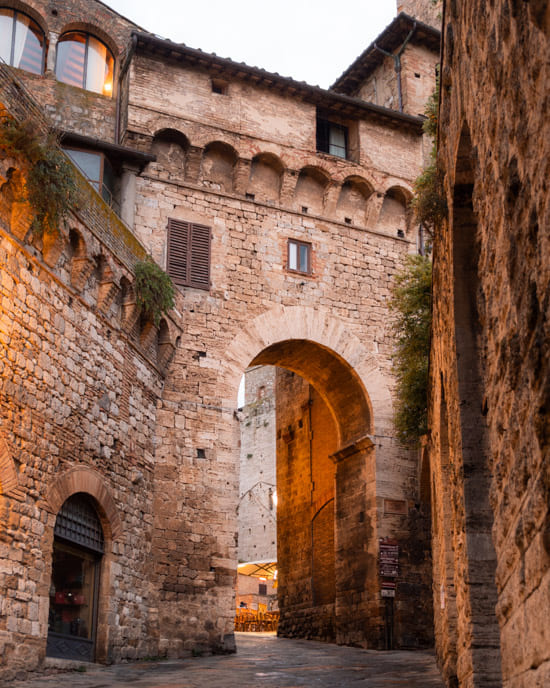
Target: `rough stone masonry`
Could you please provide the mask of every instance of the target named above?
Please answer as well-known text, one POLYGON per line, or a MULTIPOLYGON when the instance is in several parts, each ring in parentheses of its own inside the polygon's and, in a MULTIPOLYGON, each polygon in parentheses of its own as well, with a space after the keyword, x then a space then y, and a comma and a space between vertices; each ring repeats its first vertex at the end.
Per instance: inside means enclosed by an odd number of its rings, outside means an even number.
MULTIPOLYGON (((288 608, 289 629, 323 608, 324 637, 368 647, 385 646, 387 617, 377 565, 379 537, 396 537, 402 544, 402 579, 397 580, 393 642, 401 647, 430 640, 427 614, 417 615, 411 577, 430 586, 425 561, 408 547, 419 510, 417 456, 396 445, 392 425, 391 337, 387 304, 393 277, 421 241, 408 210, 413 181, 425 158, 420 104, 431 92, 439 42, 438 31, 401 13, 377 40, 387 52, 397 51, 412 30, 401 71, 402 112, 397 94, 393 61, 371 45, 330 90, 323 90, 150 35, 99 2, 26 2, 8 10, 13 26, 32 20, 42 58, 37 72, 1 66, 1 103, 16 120, 30 119, 39 131, 54 123, 71 158, 98 166, 93 189, 79 176, 84 201, 58 230, 39 236, 30 232, 31 209, 21 198, 29 168, 25 159, 3 160, 1 197, 2 309, 0 502, 1 676, 5 680, 42 665, 46 652, 112 662, 148 656, 182 656, 193 651, 234 651, 233 629, 239 463, 237 393, 241 373, 252 364, 274 364, 299 374, 313 387, 318 419, 331 418, 330 446, 315 449, 314 472, 332 466, 332 488, 324 471, 313 488, 307 481, 281 501, 280 519, 300 510, 304 530, 294 537, 296 544, 314 527, 316 567, 335 568, 334 585, 315 583, 304 613, 288 608), (176 307, 158 325, 136 306, 133 266, 148 254, 171 273, 177 285, 176 307), (77 76, 93 69, 90 50, 99 45, 107 74, 112 56, 113 80, 99 89, 77 76), (385 99, 376 105, 360 94, 375 78, 385 99), (318 521, 293 494, 324 507, 318 521), (73 562, 58 570, 56 561, 73 562)), ((297 582, 289 575, 281 583, 295 599, 297 582)), ((302 466, 310 451, 302 435, 304 452, 295 455, 302 466)), ((299 406, 288 425, 298 425, 303 411, 299 406)), ((297 440, 303 428, 290 427, 297 440)))

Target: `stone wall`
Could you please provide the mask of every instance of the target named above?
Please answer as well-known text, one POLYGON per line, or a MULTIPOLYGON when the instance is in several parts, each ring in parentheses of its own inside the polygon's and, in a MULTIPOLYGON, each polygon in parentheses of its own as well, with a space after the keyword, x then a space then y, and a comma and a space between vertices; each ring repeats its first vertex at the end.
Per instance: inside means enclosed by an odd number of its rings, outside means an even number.
MULTIPOLYGON (((406 255, 416 250, 416 232, 408 212, 411 187, 424 158, 420 118, 334 101, 335 95, 225 62, 226 94, 215 93, 211 79, 220 77, 217 57, 184 53, 183 47, 161 41, 162 57, 150 36, 132 57, 124 87, 124 142, 157 157, 141 173, 135 169, 135 238, 106 208, 104 215, 86 201, 62 242, 25 248, 17 239, 11 208, 5 208, 12 250, 21 264, 13 268, 6 307, 11 318, 19 317, 16 283, 24 282, 25 260, 40 264, 37 288, 45 304, 29 321, 36 330, 36 346, 47 340, 81 357, 79 389, 70 389, 70 356, 57 359, 62 386, 49 406, 46 393, 58 384, 52 375, 40 381, 26 331, 17 342, 21 350, 11 354, 5 412, 13 429, 19 418, 9 415, 9 405, 27 414, 38 388, 45 398, 44 436, 49 437, 40 468, 24 460, 36 473, 35 493, 23 497, 27 505, 46 498, 48 455, 66 457, 67 467, 95 468, 95 482, 67 480, 61 493, 52 493, 38 564, 19 568, 9 584, 40 571, 42 602, 36 658, 43 656, 53 517, 70 490, 89 491, 106 514, 118 513, 104 495, 113 492, 112 504, 120 504, 119 529, 112 528, 112 588, 103 588, 98 660, 158 654, 178 657, 193 650, 232 651, 237 553, 239 434, 236 403, 239 380, 249 365, 278 365, 304 377, 330 410, 334 431, 329 443, 336 461, 335 497, 340 506, 334 525, 336 636, 341 642, 380 647, 383 617, 376 567, 379 537, 396 534, 403 540, 416 527, 408 515, 417 495, 417 457, 404 452, 393 440, 390 355, 393 347, 387 309, 390 286, 406 255), (168 219, 196 222, 211 228, 210 289, 178 288, 176 307, 158 331, 137 313, 132 296, 131 266, 148 251, 165 267, 168 219), (347 160, 316 151, 316 110, 327 104, 345 110, 334 116, 348 122, 352 149, 347 160), (302 274, 288 269, 288 239, 303 241, 311 247, 311 270, 302 274), (50 315, 59 308, 71 326, 47 337, 50 315), (63 445, 55 431, 58 412, 66 415, 71 439, 63 445), (386 499, 404 503, 406 514, 385 514, 386 499), (19 377, 25 375, 31 392, 19 402, 19 377), (92 389, 85 413, 78 411, 88 389, 92 389), (135 557, 126 549, 139 536, 135 557), (133 584, 135 599, 125 592, 133 584)), ((65 97, 50 68, 41 79, 25 76, 25 82, 56 122, 112 142, 116 101, 75 89, 65 97)), ((110 11, 100 3, 91 3, 102 27, 112 26, 111 42, 121 68, 132 26, 120 18, 110 21, 110 11)), ((313 553, 319 566, 330 570, 327 499, 318 505, 313 553)), ((65 10, 64 3, 54 3, 59 24, 90 16, 89 3, 73 3, 65 10)), ((12 648, 29 627, 19 620, 3 637, 12 648)), ((407 576, 424 575, 408 553, 402 563, 407 576)), ((43 426, 32 426, 25 441, 35 448, 43 426)), ((326 601, 330 591, 314 579, 316 599, 326 601)), ((398 612, 411 620, 416 615, 416 600, 398 612)), ((7 469, 1 483, 13 484, 13 471, 7 469)), ((12 457, 24 456, 17 444, 10 447, 12 457)), ((7 541, 19 542, 13 528, 7 541)), ((312 496, 307 483, 298 488, 312 496)))
POLYGON ((57 513, 68 496, 81 491, 93 496, 102 522, 106 544, 102 562, 96 657, 108 662, 139 657, 155 652, 155 619, 151 614, 156 595, 151 576, 151 547, 153 520, 153 484, 156 407, 162 393, 165 360, 155 327, 141 327, 131 293, 132 271, 74 214, 57 234, 34 235, 30 229, 31 213, 19 199, 27 168, 25 160, 3 159, 2 165, 3 184, 0 201, 0 257, 2 265, 0 332, 2 351, 0 398, 0 533, 0 584, 3 594, 0 608, 1 680, 11 679, 37 667, 44 657, 48 618, 53 532, 57 513))
POLYGON ((441 23, 441 17, 443 9, 443 0, 435 0, 433 3, 432 0, 397 0, 397 11, 405 13, 412 17, 416 18, 425 23, 433 26, 440 29, 441 23))
POLYGON ((336 429, 328 408, 319 395, 304 379, 288 371, 277 369, 277 454, 278 518, 279 606, 281 611, 279 634, 288 637, 303 637, 334 642, 336 638, 335 597, 335 469, 330 456, 336 448, 336 429))
POLYGON ((432 475, 436 532, 434 548, 439 589, 434 589, 438 656, 450 686, 544 686, 550 681, 548 622, 550 581, 548 456, 549 448, 548 296, 549 292, 548 233, 550 206, 547 189, 549 127, 545 103, 550 81, 548 69, 550 23, 547 3, 455 2, 446 4, 445 15, 440 126, 440 163, 444 172, 449 215, 435 242, 434 279, 435 300, 431 374, 432 475))

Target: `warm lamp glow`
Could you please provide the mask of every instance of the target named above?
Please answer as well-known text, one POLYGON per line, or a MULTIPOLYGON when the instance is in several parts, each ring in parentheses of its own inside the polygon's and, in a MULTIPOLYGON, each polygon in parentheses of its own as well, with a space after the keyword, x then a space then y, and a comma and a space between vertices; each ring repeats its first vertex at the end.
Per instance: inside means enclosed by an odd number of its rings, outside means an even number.
POLYGON ((103 90, 105 94, 109 95, 112 93, 113 85, 111 81, 109 81, 104 83, 103 90))

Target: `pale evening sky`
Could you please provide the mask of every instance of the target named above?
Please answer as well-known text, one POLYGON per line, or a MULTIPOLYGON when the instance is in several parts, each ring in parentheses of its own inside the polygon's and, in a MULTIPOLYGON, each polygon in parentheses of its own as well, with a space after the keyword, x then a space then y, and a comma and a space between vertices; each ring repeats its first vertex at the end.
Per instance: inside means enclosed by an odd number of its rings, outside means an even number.
POLYGON ((327 88, 376 37, 396 15, 396 0, 279 0, 275 2, 256 0, 206 0, 202 2, 185 0, 108 0, 106 4, 146 30, 177 42, 254 66, 327 88))

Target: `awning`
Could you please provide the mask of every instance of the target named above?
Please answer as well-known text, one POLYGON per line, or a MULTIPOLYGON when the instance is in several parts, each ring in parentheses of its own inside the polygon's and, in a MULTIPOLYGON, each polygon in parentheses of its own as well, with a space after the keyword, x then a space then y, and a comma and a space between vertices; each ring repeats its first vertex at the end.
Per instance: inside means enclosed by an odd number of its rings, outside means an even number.
POLYGON ((263 561, 239 563, 238 566, 238 573, 244 575, 269 579, 277 579, 277 563, 269 560, 261 560, 263 561))

